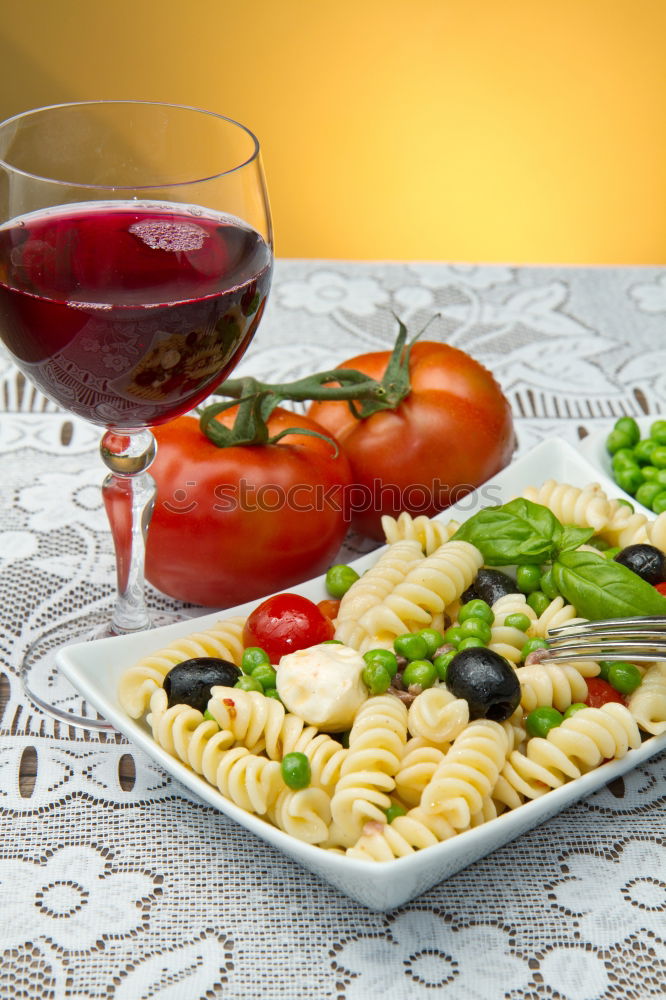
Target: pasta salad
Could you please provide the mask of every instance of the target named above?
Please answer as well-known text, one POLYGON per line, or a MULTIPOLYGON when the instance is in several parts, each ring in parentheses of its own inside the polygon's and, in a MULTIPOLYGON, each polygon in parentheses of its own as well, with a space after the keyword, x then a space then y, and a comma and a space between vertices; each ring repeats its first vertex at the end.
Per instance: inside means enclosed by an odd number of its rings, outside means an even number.
POLYGON ((666 513, 651 521, 593 484, 581 488, 549 480, 500 507, 485 508, 462 525, 419 517, 383 518, 388 545, 361 578, 348 567, 335 575, 331 592, 340 598, 320 608, 298 595, 279 595, 264 602, 248 618, 230 617, 142 658, 121 676, 119 702, 131 718, 146 717, 155 741, 235 803, 300 840, 354 858, 383 862, 409 855, 493 819, 639 746, 643 738, 666 732, 666 662, 549 661, 546 638, 552 627, 575 621, 640 614, 666 614, 666 513))

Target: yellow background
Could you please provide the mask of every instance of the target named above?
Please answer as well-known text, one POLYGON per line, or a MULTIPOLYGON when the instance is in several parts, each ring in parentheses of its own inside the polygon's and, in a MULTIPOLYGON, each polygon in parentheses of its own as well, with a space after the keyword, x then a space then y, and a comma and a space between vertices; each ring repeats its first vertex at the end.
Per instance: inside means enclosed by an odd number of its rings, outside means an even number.
POLYGON ((169 101, 207 107, 243 121, 260 136, 272 204, 278 256, 297 257, 528 262, 665 264, 666 253, 666 0, 261 0, 113 0, 4 0, 0 8, 0 113, 2 117, 34 106, 66 100, 113 97, 169 101))

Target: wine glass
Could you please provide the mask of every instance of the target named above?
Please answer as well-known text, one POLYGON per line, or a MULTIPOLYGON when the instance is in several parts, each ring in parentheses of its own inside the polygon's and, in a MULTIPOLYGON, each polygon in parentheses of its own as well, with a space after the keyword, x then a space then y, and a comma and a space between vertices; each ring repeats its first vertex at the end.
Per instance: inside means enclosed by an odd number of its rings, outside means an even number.
POLYGON ((155 440, 149 428, 186 412, 205 398, 235 367, 257 329, 270 287, 273 260, 270 212, 257 139, 245 126, 218 114, 190 107, 143 101, 88 101, 44 107, 18 115, 0 124, 0 336, 18 367, 43 394, 67 410, 105 428, 100 453, 109 471, 102 488, 116 553, 118 592, 113 614, 64 622, 42 635, 28 650, 21 670, 25 689, 32 701, 60 720, 87 728, 107 728, 60 675, 54 660, 58 648, 84 638, 131 633, 151 626, 144 598, 145 535, 155 499, 155 483, 147 471, 155 455, 155 440))

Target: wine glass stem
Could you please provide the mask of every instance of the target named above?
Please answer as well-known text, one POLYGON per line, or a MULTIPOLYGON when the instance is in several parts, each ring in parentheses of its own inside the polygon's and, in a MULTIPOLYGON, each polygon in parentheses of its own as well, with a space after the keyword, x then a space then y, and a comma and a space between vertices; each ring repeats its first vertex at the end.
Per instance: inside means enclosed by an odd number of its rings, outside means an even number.
POLYGON ((154 505, 156 493, 155 481, 147 471, 155 456, 156 450, 155 440, 149 429, 134 431, 108 431, 102 439, 100 450, 103 460, 110 471, 103 483, 102 494, 115 546, 118 592, 111 623, 111 632, 121 634, 137 631, 150 627, 150 618, 145 602, 145 579, 144 572, 146 536, 154 505))

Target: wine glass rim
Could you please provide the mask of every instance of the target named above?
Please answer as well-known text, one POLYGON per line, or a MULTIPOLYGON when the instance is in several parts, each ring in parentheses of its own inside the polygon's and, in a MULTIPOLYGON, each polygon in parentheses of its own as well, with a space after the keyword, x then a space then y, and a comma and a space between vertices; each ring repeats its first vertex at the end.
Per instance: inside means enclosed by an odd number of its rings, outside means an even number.
POLYGON ((192 111, 215 118, 237 127, 244 131, 253 143, 253 152, 244 160, 229 169, 191 180, 140 185, 91 184, 52 178, 30 172, 15 166, 0 156, 0 165, 13 172, 32 179, 65 186, 75 186, 81 189, 105 191, 147 191, 167 188, 189 187, 195 184, 208 182, 239 171, 257 159, 260 152, 260 146, 258 138, 247 126, 232 118, 210 110, 195 106, 168 102, 125 99, 91 99, 78 101, 64 102, 33 108, 16 114, 0 122, 0 132, 7 126, 38 113, 66 108, 112 105, 131 105, 152 106, 187 111, 192 111))

